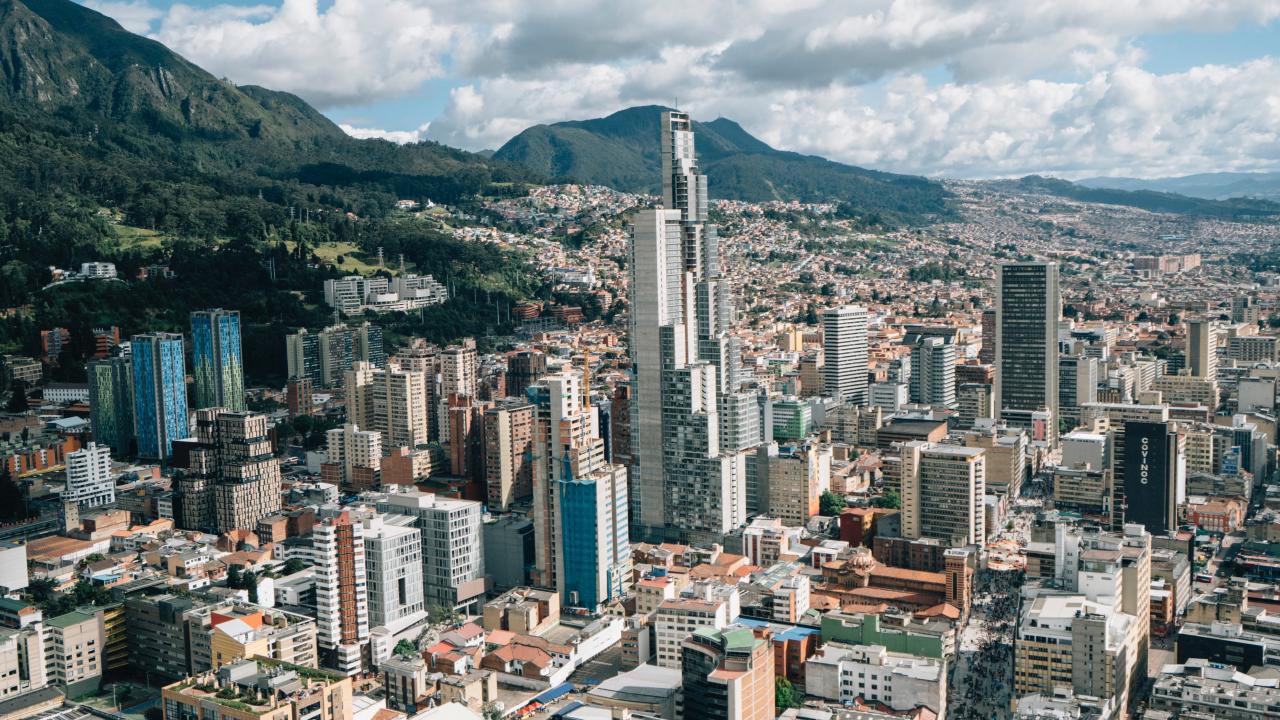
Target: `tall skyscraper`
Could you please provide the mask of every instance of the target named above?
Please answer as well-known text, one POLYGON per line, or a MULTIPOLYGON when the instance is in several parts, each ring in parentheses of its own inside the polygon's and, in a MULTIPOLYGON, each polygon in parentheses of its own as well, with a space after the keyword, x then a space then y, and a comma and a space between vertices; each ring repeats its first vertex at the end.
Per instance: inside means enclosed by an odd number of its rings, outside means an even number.
POLYGON ((1048 411, 1051 417, 1049 432, 1052 441, 1056 442, 1056 426, 1059 414, 1058 349, 1057 334, 1061 311, 1057 263, 1027 262, 1001 265, 997 274, 996 311, 997 322, 996 343, 995 409, 997 417, 1012 425, 1031 429, 1033 412, 1048 411))
POLYGON ((866 307, 847 305, 824 310, 822 318, 825 363, 823 369, 825 394, 840 401, 861 405, 867 404, 868 370, 867 327, 868 320, 866 307))
POLYGON ((134 423, 134 400, 132 368, 130 358, 116 357, 88 362, 87 370, 90 399, 90 414, 94 438, 100 444, 111 448, 117 455, 124 456, 132 454, 132 444, 135 436, 134 423))
POLYGON ((1125 522, 1141 524, 1152 534, 1159 535, 1177 528, 1179 504, 1185 500, 1185 438, 1167 423, 1136 421, 1124 423, 1125 456, 1123 477, 1117 479, 1123 483, 1123 517, 1125 522))
POLYGON ((382 328, 366 322, 359 326, 351 327, 336 325, 313 334, 303 329, 286 337, 287 372, 289 377, 300 377, 309 379, 318 387, 329 387, 343 382, 345 372, 351 368, 354 362, 367 362, 378 368, 385 367, 387 358, 383 344, 382 328))
POLYGON ((956 357, 956 347, 944 338, 933 336, 922 336, 915 338, 911 353, 910 398, 912 402, 931 405, 936 408, 956 408, 956 384, 955 379, 956 357))
POLYGON ((487 504, 490 512, 504 512, 510 509, 511 503, 518 498, 528 498, 532 493, 533 450, 535 406, 524 400, 507 399, 486 410, 484 416, 484 442, 487 504))
POLYGON ((112 459, 108 446, 90 442, 85 448, 66 454, 66 485, 62 498, 63 502, 73 502, 84 508, 111 504, 115 498, 115 483, 111 468, 112 459))
POLYGON ((194 385, 194 409, 221 407, 234 411, 245 410, 245 400, 241 338, 240 312, 212 309, 190 313, 194 385))
POLYGON ((1073 423, 1079 423, 1081 409, 1085 404, 1096 402, 1099 374, 1098 362, 1096 358, 1082 355, 1062 355, 1059 360, 1059 411, 1062 417, 1073 423))
POLYGON ((707 183, 697 164, 691 121, 686 113, 667 111, 661 117, 662 207, 638 212, 631 231, 631 301, 629 345, 633 367, 630 433, 633 467, 632 520, 637 534, 648 538, 717 539, 744 520, 745 451, 726 450, 719 434, 723 397, 738 390, 738 347, 728 333, 734 318, 731 287, 721 273, 717 230, 707 223, 707 183))
POLYGON ((342 510, 323 518, 313 529, 315 549, 316 597, 318 641, 325 665, 349 676, 362 671, 363 645, 367 643, 370 629, 363 524, 348 511, 342 510))
POLYGON ((1207 318, 1201 318, 1186 321, 1186 350, 1187 366, 1192 376, 1204 378, 1210 380, 1216 379, 1217 371, 1217 352, 1216 331, 1211 320, 1207 318))
POLYGON ((449 407, 449 396, 454 395, 470 398, 477 398, 478 365, 478 357, 474 341, 469 341, 463 344, 448 346, 440 356, 440 385, 437 397, 438 435, 441 443, 448 443, 450 438, 449 407))
POLYGON ((181 334, 153 333, 134 336, 131 343, 131 359, 133 374, 134 412, 138 454, 146 458, 167 459, 171 454, 173 441, 189 437, 188 412, 184 363, 183 338, 181 334))

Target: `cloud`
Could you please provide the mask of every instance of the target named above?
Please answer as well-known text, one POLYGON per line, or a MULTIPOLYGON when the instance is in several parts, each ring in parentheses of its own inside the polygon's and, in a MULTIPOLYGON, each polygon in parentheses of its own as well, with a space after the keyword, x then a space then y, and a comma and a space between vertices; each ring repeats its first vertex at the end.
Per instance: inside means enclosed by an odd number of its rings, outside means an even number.
POLYGON ((159 9, 141 0, 126 0, 122 1, 104 0, 84 0, 84 5, 114 19, 130 32, 145 34, 150 31, 155 21, 165 14, 159 9))
POLYGON ((203 67, 238 82, 294 92, 323 109, 346 105, 364 104, 403 95, 417 89, 422 82, 443 72, 443 58, 452 40, 453 27, 437 22, 431 9, 411 0, 335 0, 331 6, 321 12, 315 0, 284 0, 281 5, 238 6, 220 5, 205 9, 180 4, 168 9, 153 36, 203 67))
POLYGON ((431 123, 426 123, 412 130, 402 131, 358 127, 345 123, 340 123, 339 127, 350 136, 360 139, 381 139, 400 144, 405 144, 418 142, 424 139, 431 123))
POLYGON ((1270 23, 1280 17, 1280 0, 1164 0, 743 0, 618 3, 588 0, 335 0, 321 11, 319 0, 278 0, 262 5, 173 6, 157 17, 142 0, 86 0, 150 33, 219 76, 294 92, 325 110, 414 96, 428 79, 444 78, 452 86, 443 111, 404 122, 411 130, 379 129, 351 119, 343 128, 353 135, 407 142, 428 138, 468 149, 494 148, 532 124, 601 116, 633 104, 679 104, 701 118, 730 117, 775 146, 883 169, 964 176, 1049 172, 1070 175, 1120 171, 1146 176, 1203 170, 1271 168, 1279 164, 1280 97, 1276 61, 1266 58, 1231 66, 1207 65, 1180 73, 1150 74, 1135 40, 1147 34, 1174 32, 1228 32, 1244 23, 1270 23))

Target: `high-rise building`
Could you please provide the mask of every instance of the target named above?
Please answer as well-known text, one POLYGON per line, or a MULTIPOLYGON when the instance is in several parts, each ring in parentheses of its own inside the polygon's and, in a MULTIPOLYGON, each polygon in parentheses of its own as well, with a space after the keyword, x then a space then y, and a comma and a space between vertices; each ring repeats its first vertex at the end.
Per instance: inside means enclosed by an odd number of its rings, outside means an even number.
POLYGON ((1125 457, 1123 470, 1123 505, 1120 509, 1125 522, 1143 525, 1152 535, 1161 535, 1177 528, 1179 504, 1185 499, 1185 439, 1169 423, 1156 422, 1130 421, 1124 424, 1125 457))
POLYGON ((506 384, 506 393, 507 397, 524 398, 525 389, 547 373, 547 363, 545 354, 536 350, 526 350, 515 353, 508 358, 508 366, 506 384))
POLYGON ((153 333, 134 336, 131 342, 131 361, 133 374, 134 412, 138 454, 146 458, 167 459, 171 454, 173 441, 189 437, 188 412, 182 334, 153 333))
POLYGON ((382 457, 382 435, 375 431, 362 430, 356 425, 348 423, 341 427, 326 431, 326 461, 321 468, 323 480, 334 484, 359 490, 374 489, 380 485, 380 473, 382 457))
POLYGON ((472 613, 477 613, 485 598, 485 577, 482 530, 482 508, 479 502, 446 498, 412 490, 381 496, 377 501, 377 511, 412 516, 416 528, 422 531, 423 577, 426 603, 472 613))
POLYGON ((290 420, 301 416, 308 416, 314 414, 314 384, 310 378, 300 377, 294 377, 289 380, 286 387, 287 406, 290 420))
POLYGON ((775 673, 771 643, 766 639, 757 637, 750 628, 735 626, 722 631, 709 628, 694 631, 682 644, 681 674, 684 691, 684 717, 710 720, 772 720, 775 716, 775 673))
POLYGON ((535 406, 525 400, 511 399, 500 402, 486 410, 484 416, 484 441, 487 507, 492 512, 503 512, 508 510, 514 500, 532 496, 533 449, 535 406))
POLYGON ((174 465, 185 470, 175 481, 175 520, 179 528, 220 532, 255 528, 259 520, 281 510, 281 477, 278 459, 273 455, 267 416, 246 412, 233 412, 218 408, 206 408, 196 412, 196 438, 181 443, 182 454, 175 453, 174 465))
POLYGON ((958 386, 957 391, 958 416, 960 429, 971 429, 979 419, 991 419, 994 415, 992 404, 993 389, 991 385, 978 383, 963 383, 958 386))
POLYGON ((214 309, 194 312, 190 315, 194 386, 193 401, 195 409, 221 407, 234 411, 245 410, 245 400, 240 315, 239 311, 214 309))
POLYGON ((529 390, 538 408, 533 444, 533 481, 536 567, 541 569, 540 584, 558 589, 565 604, 593 609, 624 594, 631 584, 631 569, 626 468, 604 460, 604 443, 596 431, 592 409, 587 403, 580 374, 570 371, 547 376, 529 390))
POLYGON ((316 585, 318 640, 324 665, 349 676, 357 674, 363 668, 363 655, 370 631, 364 535, 364 525, 348 511, 340 510, 326 515, 313 529, 316 585))
MULTIPOLYGON (((868 320, 866 307, 847 305, 825 310, 822 316, 824 361, 823 373, 824 381, 824 393, 840 401, 863 405, 867 403, 868 368, 867 327, 868 320)), ((952 364, 954 368, 954 350, 952 364)))
POLYGON ((470 398, 478 398, 477 391, 479 370, 477 353, 474 341, 470 340, 462 344, 448 346, 440 355, 440 385, 438 395, 438 435, 441 443, 448 443, 450 439, 449 412, 449 397, 453 395, 470 398))
MULTIPOLYGON (((996 305, 995 410, 998 418, 1030 430, 1034 413, 1048 410, 1051 426, 1058 422, 1059 408, 1058 343, 1057 335, 1061 312, 1058 264, 1029 262, 1001 265, 997 274, 996 305)), ((1049 427, 1050 440, 1056 442, 1056 428, 1049 427)))
POLYGON ((716 226, 707 224, 707 184, 697 164, 692 123, 686 113, 671 111, 662 114, 660 139, 663 197, 662 207, 637 213, 631 232, 631 301, 629 345, 632 363, 632 398, 629 423, 634 487, 630 516, 638 535, 682 539, 716 539, 744 521, 746 452, 726 452, 719 436, 723 397, 739 390, 739 348, 728 332, 735 318, 731 288, 722 274, 716 226))
POLYGON ((979 362, 989 365, 995 363, 995 353, 997 324, 996 309, 985 309, 981 316, 981 334, 982 342, 979 352, 979 362))
POLYGON ((367 362, 356 362, 346 373, 346 388, 347 416, 349 421, 365 429, 382 433, 384 447, 414 447, 427 444, 429 431, 427 405, 427 376, 421 372, 392 368, 379 369, 367 362))
POLYGON ((366 362, 378 368, 385 367, 387 358, 383 344, 383 336, 381 327, 366 322, 356 327, 336 325, 313 334, 304 329, 285 337, 288 377, 303 377, 309 379, 318 387, 330 387, 343 382, 345 372, 351 368, 354 362, 366 362))
POLYGON ((1059 413, 1062 418, 1073 424, 1079 423, 1081 407, 1087 403, 1096 402, 1099 371, 1097 358, 1081 355, 1064 355, 1059 357, 1059 413))
POLYGON ((984 544, 986 536, 984 498, 986 490, 986 454, 985 449, 912 441, 903 445, 901 471, 902 535, 909 539, 932 538, 959 545, 984 544))
POLYGON ((767 466, 758 469, 767 471, 764 484, 768 487, 768 514, 790 527, 804 527, 809 519, 819 513, 819 500, 823 490, 829 488, 831 481, 832 449, 830 445, 809 442, 798 446, 782 446, 775 455, 768 455, 767 466))
POLYGON ((134 427, 134 400, 132 368, 130 358, 116 357, 88 362, 87 370, 90 398, 90 417, 95 440, 100 444, 111 448, 117 455, 126 456, 131 455, 135 432, 134 427))
POLYGON ((1212 320, 1208 318, 1186 320, 1186 347, 1187 367, 1190 371, 1190 375, 1208 380, 1215 380, 1217 376, 1217 333, 1212 320))
POLYGON ((919 336, 913 341, 911 353, 910 398, 912 402, 929 405, 939 408, 956 408, 956 385, 955 381, 956 353, 955 345, 938 336, 919 336))
POLYGON ((384 627, 392 633, 397 633, 422 621, 427 616, 423 590, 423 567, 421 547, 421 531, 412 525, 412 519, 401 515, 388 514, 369 517, 363 520, 364 552, 370 627, 384 627))
POLYGON ((85 448, 66 454, 66 486, 62 498, 63 502, 73 502, 84 508, 111 504, 115 499, 115 483, 111 467, 112 461, 109 447, 90 442, 85 448))

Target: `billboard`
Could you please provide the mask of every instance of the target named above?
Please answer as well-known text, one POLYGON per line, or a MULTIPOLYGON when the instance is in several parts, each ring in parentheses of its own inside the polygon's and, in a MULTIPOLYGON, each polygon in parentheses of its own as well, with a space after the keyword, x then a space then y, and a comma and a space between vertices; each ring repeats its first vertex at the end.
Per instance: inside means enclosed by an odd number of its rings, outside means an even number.
POLYGON ((1125 521, 1144 525, 1153 534, 1163 533, 1176 526, 1176 489, 1173 485, 1173 469, 1170 465, 1171 445, 1175 441, 1166 423, 1131 421, 1125 423, 1124 464, 1125 521))

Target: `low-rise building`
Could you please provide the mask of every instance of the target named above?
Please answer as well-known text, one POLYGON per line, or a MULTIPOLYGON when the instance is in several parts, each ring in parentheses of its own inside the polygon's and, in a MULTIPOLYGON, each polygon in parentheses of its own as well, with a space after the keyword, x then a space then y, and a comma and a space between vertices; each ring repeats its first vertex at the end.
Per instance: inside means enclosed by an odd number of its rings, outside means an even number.
POLYGON ((834 642, 825 644, 818 654, 807 660, 805 694, 841 703, 850 703, 857 699, 882 703, 897 711, 907 711, 923 704, 944 718, 946 709, 947 674, 945 661, 889 651, 883 646, 849 645, 834 642))

